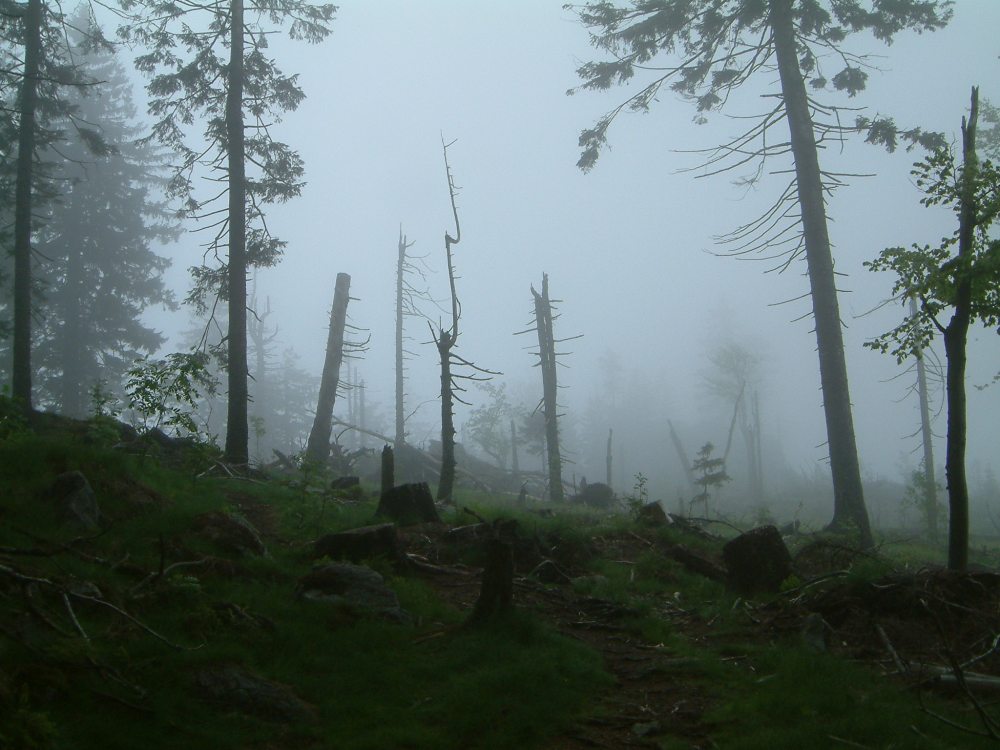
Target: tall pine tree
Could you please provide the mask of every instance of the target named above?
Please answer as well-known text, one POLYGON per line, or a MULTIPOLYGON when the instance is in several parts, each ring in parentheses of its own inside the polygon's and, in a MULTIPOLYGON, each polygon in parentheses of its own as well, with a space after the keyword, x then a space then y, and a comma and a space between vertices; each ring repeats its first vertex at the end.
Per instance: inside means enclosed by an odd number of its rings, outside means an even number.
POLYGON ((268 36, 287 24, 289 37, 316 43, 326 38, 335 7, 296 0, 190 2, 124 0, 123 7, 134 16, 119 32, 123 38, 147 48, 136 60, 137 68, 152 77, 148 85, 154 137, 180 156, 170 186, 172 196, 183 200, 184 212, 208 234, 205 254, 216 264, 193 269, 195 280, 194 301, 203 305, 214 294, 228 301, 228 330, 226 341, 228 388, 225 458, 232 464, 245 465, 249 458, 247 320, 247 269, 276 263, 284 244, 270 233, 263 216, 266 205, 287 200, 301 193, 303 165, 296 151, 272 138, 272 128, 282 112, 294 110, 305 97, 294 75, 284 75, 268 52, 268 36), (187 132, 197 119, 205 127, 197 141, 187 132))
MULTIPOLYGON (((146 144, 139 143, 131 87, 124 68, 110 50, 92 45, 77 32, 72 32, 69 53, 93 85, 69 89, 64 96, 80 120, 97 125, 107 148, 95 156, 73 128, 67 128, 64 142, 41 153, 43 160, 53 163, 52 176, 60 186, 60 195, 49 204, 36 238, 45 303, 34 338, 38 396, 42 404, 54 406, 67 415, 82 416, 88 411, 88 393, 101 381, 114 393, 133 361, 158 349, 164 338, 143 322, 141 315, 148 305, 173 304, 161 276, 170 261, 154 252, 153 243, 176 237, 176 225, 157 198, 161 158, 146 144)), ((89 12, 73 18, 72 29, 87 25, 89 12)))
POLYGON ((771 258, 780 257, 778 268, 801 256, 805 259, 810 287, 835 502, 832 526, 857 526, 863 546, 873 545, 861 480, 854 429, 834 267, 826 216, 826 195, 842 182, 839 176, 821 169, 818 152, 825 142, 842 140, 850 130, 864 132, 868 140, 893 149, 901 138, 926 145, 936 142, 918 129, 901 132, 889 118, 859 119, 853 127, 843 127, 838 106, 817 100, 818 93, 831 88, 852 97, 865 89, 869 65, 864 55, 852 51, 844 42, 853 34, 869 34, 888 44, 903 30, 932 31, 945 25, 951 16, 950 2, 930 0, 743 0, 632 0, 619 6, 604 0, 574 7, 582 23, 591 30, 591 44, 609 58, 584 64, 578 70, 585 89, 604 90, 645 77, 634 93, 580 135, 581 169, 592 169, 607 141, 607 130, 622 111, 647 111, 665 88, 693 102, 702 121, 708 112, 725 107, 733 91, 752 80, 763 79, 775 87, 773 102, 743 133, 710 151, 706 164, 708 174, 747 169, 751 174, 742 181, 753 185, 765 174, 783 170, 791 178, 770 209, 727 236, 738 255, 759 252, 771 258), (770 162, 790 156, 791 165, 774 168, 770 162))

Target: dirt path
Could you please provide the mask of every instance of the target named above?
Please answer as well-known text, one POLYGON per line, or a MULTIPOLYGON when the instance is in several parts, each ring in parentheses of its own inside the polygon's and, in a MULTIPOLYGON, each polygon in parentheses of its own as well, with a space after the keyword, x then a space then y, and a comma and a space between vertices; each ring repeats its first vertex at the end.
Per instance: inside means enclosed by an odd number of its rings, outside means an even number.
MULTIPOLYGON (((694 748, 709 747, 708 730, 702 718, 710 703, 699 680, 697 660, 673 652, 662 644, 648 643, 622 623, 633 612, 610 601, 577 594, 568 586, 544 585, 528 577, 516 576, 514 582, 514 601, 516 607, 538 614, 564 636, 576 639, 601 654, 605 668, 614 680, 613 686, 600 697, 597 707, 575 727, 552 740, 546 747, 553 749, 656 747, 655 739, 676 738, 694 748)), ((457 566, 425 577, 426 582, 446 601, 461 611, 471 611, 480 591, 479 569, 457 566)), ((683 609, 665 601, 658 608, 658 613, 678 632, 698 638, 705 624, 683 609)), ((421 550, 410 548, 419 553, 429 552, 425 540, 421 550)))

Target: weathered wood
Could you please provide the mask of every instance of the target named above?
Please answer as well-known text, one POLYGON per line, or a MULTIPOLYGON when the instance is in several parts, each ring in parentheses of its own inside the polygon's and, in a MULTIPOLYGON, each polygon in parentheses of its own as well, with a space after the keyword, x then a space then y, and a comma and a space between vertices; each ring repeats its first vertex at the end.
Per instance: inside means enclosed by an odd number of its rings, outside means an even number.
POLYGON ((345 273, 338 273, 336 283, 328 337, 326 355, 316 413, 307 444, 306 458, 315 462, 324 462, 329 458, 333 411, 339 382, 339 373, 343 358, 344 336, 350 285, 350 276, 345 273))
POLYGON ((441 522, 429 488, 426 482, 401 485, 391 488, 381 495, 376 515, 391 519, 401 524, 428 522, 441 522))
POLYGON ((394 454, 392 446, 386 444, 383 448, 381 455, 381 493, 383 494, 392 488, 395 484, 394 454))
POLYGON ((480 594, 468 621, 470 625, 479 624, 509 612, 513 605, 513 573, 514 567, 512 546, 497 535, 486 542, 486 565, 483 572, 480 594))
POLYGON ((753 594, 763 592, 775 593, 780 590, 781 585, 791 574, 791 557, 778 530, 772 524, 753 529, 728 542, 723 548, 723 555, 727 569, 727 582, 732 589, 742 594, 753 594))

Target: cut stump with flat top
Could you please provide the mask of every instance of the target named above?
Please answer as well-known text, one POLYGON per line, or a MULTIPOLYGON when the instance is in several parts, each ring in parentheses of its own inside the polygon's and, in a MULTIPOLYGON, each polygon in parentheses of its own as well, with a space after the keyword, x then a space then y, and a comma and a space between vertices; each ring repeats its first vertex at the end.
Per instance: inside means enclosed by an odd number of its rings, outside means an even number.
POLYGON ((433 497, 426 482, 399 485, 384 491, 381 495, 376 514, 381 517, 388 518, 400 524, 413 524, 427 522, 433 522, 440 523, 441 520, 437 512, 433 497))
POLYGON ((766 525, 748 531, 728 542, 723 548, 723 556, 727 570, 727 584, 739 594, 748 595, 759 593, 775 593, 779 591, 782 583, 792 574, 791 557, 778 530, 772 525, 766 525))
POLYGON ((468 624, 473 625, 490 620, 511 610, 513 597, 513 575, 514 567, 513 552, 511 544, 500 539, 498 535, 488 540, 486 563, 483 573, 480 595, 468 620, 468 624))

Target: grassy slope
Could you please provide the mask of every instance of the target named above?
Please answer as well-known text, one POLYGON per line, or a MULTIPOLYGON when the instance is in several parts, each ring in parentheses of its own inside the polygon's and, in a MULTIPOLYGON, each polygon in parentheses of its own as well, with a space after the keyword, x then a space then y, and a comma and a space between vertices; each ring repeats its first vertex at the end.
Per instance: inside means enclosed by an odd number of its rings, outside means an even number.
POLYGON ((276 484, 249 484, 227 479, 191 480, 191 472, 159 469, 155 460, 123 456, 82 439, 42 439, 17 431, 0 442, 0 564, 23 576, 47 579, 58 585, 23 585, 8 574, 0 577, 0 746, 78 748, 252 748, 256 747, 419 748, 529 747, 567 726, 606 680, 597 654, 555 634, 526 614, 477 632, 453 628, 465 615, 441 604, 419 580, 390 578, 402 604, 418 619, 416 627, 346 619, 325 606, 295 598, 295 580, 309 570, 308 541, 318 531, 353 526, 371 517, 373 505, 350 506, 345 512, 316 496, 276 484), (193 531, 195 517, 206 511, 227 508, 232 488, 274 508, 283 543, 269 543, 271 557, 180 567, 162 581, 135 588, 145 575, 175 562, 227 558, 193 531), (193 675, 200 666, 234 663, 287 686, 315 708, 317 721, 285 724, 268 721, 212 706, 193 689, 193 675), (68 544, 82 533, 60 524, 42 492, 56 474, 73 468, 83 471, 96 491, 110 527, 95 539, 68 544), (134 616, 133 622, 106 607, 70 597, 73 611, 90 642, 79 635, 60 592, 83 582, 96 584, 102 598, 134 616), (138 488, 151 488, 162 501, 137 509, 138 488), (245 618, 220 605, 237 605, 245 618), (173 646, 143 630, 151 628, 173 646))
MULTIPOLYGON (((102 447, 101 430, 45 439, 11 428, 0 440, 0 564, 21 575, 48 579, 58 586, 30 585, 0 574, 0 746, 7 748, 382 748, 538 747, 594 707, 593 699, 610 685, 597 654, 573 640, 562 638, 526 613, 481 631, 458 629, 464 615, 442 603, 420 580, 393 576, 386 565, 380 567, 418 624, 406 627, 373 620, 352 621, 294 595, 295 580, 309 570, 308 542, 320 533, 363 524, 371 518, 373 503, 339 504, 324 496, 276 482, 254 484, 227 479, 194 479, 194 466, 164 470, 155 459, 130 457, 102 447), (282 724, 211 705, 193 689, 193 675, 201 666, 233 663, 290 687, 315 709, 316 721, 282 724), (266 560, 226 556, 192 531, 197 515, 248 501, 272 507, 276 533, 266 560), (74 542, 82 532, 63 526, 41 496, 54 475, 72 468, 86 473, 112 525, 94 539, 74 542), (94 583, 104 598, 136 619, 75 599, 72 611, 89 640, 81 638, 59 591, 94 583), (218 562, 176 569, 161 582, 135 587, 164 564, 210 558, 218 562), (144 487, 153 490, 155 501, 138 505, 144 487), (242 617, 219 605, 237 605, 242 617), (173 646, 144 630, 149 627, 173 646)), ((699 685, 715 702, 704 720, 713 741, 723 748, 868 747, 933 748, 986 746, 923 714, 915 698, 862 666, 780 642, 763 642, 749 635, 745 613, 731 594, 649 550, 625 562, 617 552, 587 563, 592 574, 575 584, 579 593, 620 601, 635 613, 626 623, 646 640, 688 658, 671 678, 699 685), (662 616, 664 600, 682 604, 703 624, 689 633, 662 616)), ((628 536, 634 528, 621 519, 608 523, 570 513, 568 518, 524 521, 524 527, 559 536, 583 560, 596 537, 628 536)), ((975 722, 962 708, 934 706, 969 725, 975 722)), ((666 749, 689 746, 661 735, 650 742, 666 749)), ((672 532, 638 529, 647 539, 672 532)), ((485 515, 495 514, 485 500, 475 506, 485 515)))

